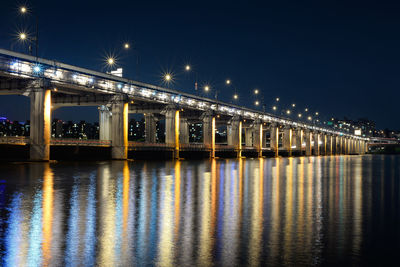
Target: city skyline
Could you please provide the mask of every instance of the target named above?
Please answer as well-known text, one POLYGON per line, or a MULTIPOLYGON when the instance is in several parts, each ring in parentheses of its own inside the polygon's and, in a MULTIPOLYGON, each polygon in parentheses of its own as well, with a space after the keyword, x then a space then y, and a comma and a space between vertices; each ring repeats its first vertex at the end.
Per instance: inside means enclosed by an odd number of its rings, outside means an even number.
MULTIPOLYGON (((169 86, 193 94, 195 75, 200 83, 210 82, 212 90, 219 89, 219 99, 233 103, 232 94, 238 94, 238 104, 254 107, 255 97, 249 97, 249 91, 258 87, 263 98, 259 100, 266 107, 266 111, 273 113, 272 107, 275 97, 281 97, 281 111, 295 102, 297 106, 320 112, 321 117, 349 117, 353 119, 366 117, 377 122, 377 127, 397 129, 398 121, 390 115, 396 112, 397 81, 393 72, 397 67, 395 59, 399 56, 394 47, 399 38, 389 35, 390 29, 400 23, 393 16, 390 6, 375 8, 367 4, 361 7, 348 5, 329 6, 322 4, 311 12, 303 5, 296 11, 297 4, 289 4, 283 17, 279 17, 285 9, 281 6, 253 6, 243 3, 240 16, 237 5, 214 5, 212 11, 207 9, 207 2, 195 8, 184 5, 174 11, 173 6, 144 4, 135 5, 136 16, 130 19, 142 22, 138 28, 130 29, 125 11, 118 5, 109 9, 100 1, 97 5, 83 4, 82 9, 72 11, 79 18, 66 25, 45 24, 42 17, 53 4, 42 2, 30 7, 38 14, 40 30, 39 56, 55 59, 62 62, 72 63, 92 69, 106 71, 102 61, 105 53, 120 50, 122 44, 127 41, 133 44, 128 52, 120 51, 120 64, 127 77, 155 84, 162 84, 162 73, 169 70, 175 74, 175 83, 169 86), (82 10, 89 10, 88 19, 109 14, 110 20, 105 22, 97 20, 80 28, 82 10), (151 23, 147 24, 141 20, 151 10, 155 12, 151 23), (225 30, 210 29, 210 24, 220 22, 225 30), (184 74, 184 64, 191 64, 194 73, 184 74), (232 81, 231 87, 220 85, 227 77, 232 81), (353 37, 348 34, 354 31, 354 27, 360 27, 360 31, 353 37), (340 21, 332 16, 336 11, 341 14, 340 21), (203 14, 207 14, 200 25, 197 20, 203 14), (164 31, 168 29, 181 30, 181 39, 174 30, 164 31), (388 44, 387 49, 377 49, 383 44, 388 44), (362 41, 369 41, 366 46, 360 47, 362 41), (365 60, 371 60, 375 64, 365 64, 365 60), (65 36, 71 36, 67 42, 63 42, 65 36), (134 64, 138 55, 140 64, 134 64), (92 30, 88 34, 87 26, 92 30), (372 29, 368 33, 362 30, 372 29), (74 42, 75 36, 80 42, 74 42)), ((3 10, 0 46, 8 49, 16 41, 10 29, 17 30, 18 26, 10 27, 10 25, 33 25, 18 14, 16 3, 9 3, 10 10, 3 10)), ((98 114, 95 108, 78 107, 56 110, 52 116, 66 120, 77 120, 96 121, 98 114)), ((29 119, 29 107, 15 109, 16 103, 30 102, 26 97, 4 97, 1 101, 2 112, 18 120, 29 119)), ((16 44, 13 49, 21 52, 27 49, 16 44)), ((60 19, 69 13, 64 12, 60 19)))

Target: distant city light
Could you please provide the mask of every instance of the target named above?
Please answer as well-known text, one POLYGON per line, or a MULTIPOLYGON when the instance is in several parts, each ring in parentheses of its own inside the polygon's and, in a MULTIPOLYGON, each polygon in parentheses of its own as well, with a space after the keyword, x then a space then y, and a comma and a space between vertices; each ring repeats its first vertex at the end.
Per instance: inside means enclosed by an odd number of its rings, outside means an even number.
POLYGON ((276 98, 277 103, 279 100, 280 102, 280 98, 276 98))
POLYGON ((307 118, 310 122, 312 119, 312 117, 310 116, 307 118))
POLYGON ((255 93, 257 95, 259 92, 258 88, 257 90, 256 88, 254 91, 254 95, 255 93))
POLYGON ((27 12, 27 8, 24 6, 23 5, 20 9, 21 14, 22 13, 26 13, 27 12))
POLYGON ((238 95, 236 94, 234 94, 233 98, 236 99, 238 99, 238 95))
POLYGON ((124 46, 125 49, 129 49, 130 48, 130 44, 129 43, 125 43, 124 46))
POLYGON ((276 108, 278 107, 274 106, 272 108, 274 111, 278 109, 276 108))
POLYGON ((186 65, 185 68, 186 71, 190 71, 191 68, 190 65, 186 65))
POLYGON ((305 108, 305 112, 308 112, 308 108, 305 108))
POLYGON ((295 107, 296 105, 297 104, 292 104, 292 107, 295 107))
POLYGON ((255 101, 255 105, 258 106, 259 105, 259 101, 255 101))
POLYGON ((226 81, 227 86, 228 85, 232 82, 228 79, 226 81))
POLYGON ((210 89, 210 88, 207 84, 204 88, 204 89, 207 93, 210 89))
POLYGON ((315 112, 315 116, 316 114, 318 117, 319 113, 320 112, 315 112))
POLYGON ((298 117, 301 118, 302 116, 302 114, 298 114, 298 117))
POLYGON ((286 111, 287 114, 291 114, 291 111, 289 110, 286 111))

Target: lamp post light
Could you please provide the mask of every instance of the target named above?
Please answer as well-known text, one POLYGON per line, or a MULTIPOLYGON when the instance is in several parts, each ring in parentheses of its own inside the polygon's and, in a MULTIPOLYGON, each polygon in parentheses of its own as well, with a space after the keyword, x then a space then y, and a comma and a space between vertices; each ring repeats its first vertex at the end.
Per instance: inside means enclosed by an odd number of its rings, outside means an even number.
MULTIPOLYGON (((30 39, 28 38, 26 38, 27 37, 26 34, 24 39, 23 36, 20 36, 21 41, 22 40, 26 40, 26 39, 30 41, 34 41, 35 45, 35 56, 37 59, 38 55, 38 18, 36 14, 35 14, 31 11, 25 6, 21 6, 20 9, 20 13, 24 15, 25 14, 30 13, 35 17, 36 21, 36 30, 35 37, 30 39)), ((30 45, 29 48, 30 54, 32 54, 32 50, 30 45)))

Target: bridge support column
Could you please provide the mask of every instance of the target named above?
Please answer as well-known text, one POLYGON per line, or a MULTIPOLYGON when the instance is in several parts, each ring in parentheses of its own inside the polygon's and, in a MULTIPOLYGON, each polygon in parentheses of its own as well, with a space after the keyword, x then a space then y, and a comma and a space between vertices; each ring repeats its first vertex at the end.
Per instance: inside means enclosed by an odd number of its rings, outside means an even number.
POLYGON ((338 154, 344 154, 344 141, 342 136, 339 136, 338 139, 338 154))
POLYGON ((242 123, 239 117, 235 116, 228 123, 227 131, 228 139, 228 144, 229 146, 233 146, 238 153, 237 154, 238 157, 241 157, 242 141, 242 123))
POLYGON ((331 134, 327 135, 326 136, 326 155, 332 155, 332 151, 333 147, 332 146, 332 142, 333 138, 331 134))
POLYGON ((297 129, 296 130, 294 136, 294 145, 296 146, 296 150, 299 151, 299 155, 302 155, 302 151, 303 135, 303 130, 299 128, 297 129))
POLYGON ((115 159, 123 160, 127 159, 128 145, 128 104, 121 99, 112 104, 112 128, 111 132, 112 144, 112 158, 115 159))
POLYGON ((112 118, 112 114, 108 107, 103 105, 99 107, 99 140, 111 140, 111 130, 112 118))
POLYGON ((322 142, 320 153, 322 155, 326 156, 327 154, 327 135, 324 133, 323 132, 320 136, 320 139, 322 142))
POLYGON ((203 127, 203 144, 211 149, 211 152, 210 157, 213 158, 215 157, 215 126, 216 128, 215 118, 212 114, 211 112, 207 112, 202 115, 203 127))
POLYGON ((253 128, 245 128, 245 146, 248 147, 252 147, 253 145, 253 128))
POLYGON ((305 133, 305 140, 306 146, 305 155, 307 156, 311 156, 312 154, 312 149, 311 142, 312 136, 310 130, 306 130, 305 133))
POLYGON ((30 113, 30 160, 39 161, 48 161, 50 158, 50 148, 51 126, 51 90, 42 89, 38 89, 32 91, 30 95, 31 102, 30 113))
POLYGON ((277 124, 272 124, 270 127, 270 149, 275 152, 275 156, 278 157, 279 153, 279 128, 277 124))
POLYGON ((180 144, 189 144, 189 127, 188 123, 187 118, 180 118, 180 122, 179 129, 180 127, 179 140, 180 144))
POLYGON ((262 157, 262 153, 263 135, 263 125, 260 120, 256 120, 253 125, 253 130, 252 132, 253 136, 252 143, 253 147, 257 150, 258 156, 258 157, 262 157))
POLYGON ((174 107, 168 107, 165 111, 165 127, 166 135, 165 140, 166 144, 167 144, 173 147, 174 151, 174 155, 172 156, 176 159, 180 158, 179 157, 179 149, 180 121, 180 117, 179 110, 178 110, 174 107))
POLYGON ((337 137, 336 135, 332 135, 331 138, 331 155, 335 155, 337 152, 337 137))
POLYGON ((288 152, 288 156, 292 156, 292 129, 290 127, 286 126, 284 129, 283 134, 283 149, 288 152))
POLYGON ((318 132, 314 132, 313 134, 314 140, 314 156, 319 156, 320 154, 320 145, 319 147, 320 136, 318 132))
POLYGON ((155 117, 154 114, 150 113, 147 113, 144 115, 145 119, 145 139, 146 143, 156 143, 156 124, 157 122, 155 117))

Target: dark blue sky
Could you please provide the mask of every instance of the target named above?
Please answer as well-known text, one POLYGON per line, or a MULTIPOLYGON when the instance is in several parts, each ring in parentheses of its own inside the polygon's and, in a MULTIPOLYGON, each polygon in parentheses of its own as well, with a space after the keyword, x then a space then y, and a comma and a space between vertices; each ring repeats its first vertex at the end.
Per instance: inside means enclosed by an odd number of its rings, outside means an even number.
MULTIPOLYGON (((119 64, 124 68, 126 77, 156 84, 161 84, 161 74, 166 68, 176 74, 174 88, 189 92, 193 89, 194 75, 189 77, 183 73, 184 63, 190 63, 197 73, 199 81, 210 82, 213 88, 220 87, 220 99, 231 101, 235 87, 239 95, 239 103, 251 106, 255 100, 250 96, 255 86, 262 91, 267 110, 271 110, 275 96, 281 98, 281 107, 286 107, 293 103, 302 108, 307 107, 328 118, 332 116, 353 118, 366 117, 376 121, 379 128, 400 128, 399 104, 400 96, 399 84, 400 58, 400 3, 380 1, 373 2, 359 1, 267 1, 259 2, 187 1, 183 2, 165 1, 72 1, 33 1, 26 4, 38 14, 40 31, 40 56, 96 70, 103 69, 103 58, 107 52, 113 51, 120 54, 119 64), (124 53, 121 48, 124 41, 132 42, 134 48, 124 53), (221 85, 228 76, 233 82, 229 89, 221 85), (141 59, 136 62, 137 55, 141 59)), ((0 47, 9 49, 15 38, 15 33, 20 29, 28 28, 33 34, 33 20, 26 20, 18 15, 18 4, 10 0, 2 0, 0 11, 0 47)), ((0 115, 6 115, 12 119, 24 120, 29 114, 29 110, 17 104, 29 102, 22 97, 2 97, 0 99, 0 115)), ((74 108, 57 110, 54 115, 64 120, 75 119, 97 120, 96 108, 74 108)), ((22 47, 16 44, 13 49, 21 51, 22 47)))

